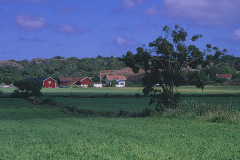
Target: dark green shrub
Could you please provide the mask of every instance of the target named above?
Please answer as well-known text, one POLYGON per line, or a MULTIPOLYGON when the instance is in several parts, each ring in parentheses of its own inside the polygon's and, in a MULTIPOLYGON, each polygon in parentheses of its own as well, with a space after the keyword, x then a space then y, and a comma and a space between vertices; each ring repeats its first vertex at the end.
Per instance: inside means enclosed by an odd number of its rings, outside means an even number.
POLYGON ((136 98, 140 98, 140 94, 138 93, 136 93, 135 96, 136 98))
POLYGON ((124 109, 125 108, 120 108, 117 112, 117 116, 125 116, 129 115, 129 112, 124 109))
POLYGON ((13 84, 17 87, 17 90, 14 90, 14 91, 11 96, 14 97, 25 98, 33 96, 38 97, 42 96, 42 93, 39 91, 42 89, 42 85, 41 82, 35 79, 24 79, 22 80, 17 81, 13 84))
POLYGON ((89 84, 88 87, 92 88, 93 86, 93 84, 89 84))

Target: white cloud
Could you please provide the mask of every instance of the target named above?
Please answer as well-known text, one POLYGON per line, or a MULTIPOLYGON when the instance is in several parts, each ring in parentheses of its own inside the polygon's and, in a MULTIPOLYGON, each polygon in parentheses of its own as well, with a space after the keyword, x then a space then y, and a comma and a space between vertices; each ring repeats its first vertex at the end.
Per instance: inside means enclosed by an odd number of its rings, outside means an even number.
POLYGON ((239 40, 240 40, 240 29, 236 30, 233 32, 234 39, 239 40))
POLYGON ((119 47, 128 47, 137 45, 137 42, 134 40, 127 38, 117 37, 112 41, 112 45, 113 44, 119 47))
POLYGON ((59 28, 59 32, 67 34, 83 34, 87 32, 91 31, 92 27, 88 27, 74 26, 69 24, 65 24, 59 28))
POLYGON ((61 32, 66 33, 76 33, 77 32, 75 28, 71 25, 67 24, 64 25, 59 28, 60 33, 61 32))
POLYGON ((151 7, 147 9, 146 10, 144 13, 144 15, 151 16, 159 15, 161 12, 157 7, 158 6, 154 6, 152 7, 151 7))
POLYGON ((45 18, 42 17, 34 18, 30 16, 26 15, 19 15, 16 17, 16 21, 19 26, 26 28, 37 28, 35 29, 44 28, 45 26, 45 18))
POLYGON ((123 7, 130 9, 134 8, 136 5, 140 4, 146 0, 122 0, 123 7))

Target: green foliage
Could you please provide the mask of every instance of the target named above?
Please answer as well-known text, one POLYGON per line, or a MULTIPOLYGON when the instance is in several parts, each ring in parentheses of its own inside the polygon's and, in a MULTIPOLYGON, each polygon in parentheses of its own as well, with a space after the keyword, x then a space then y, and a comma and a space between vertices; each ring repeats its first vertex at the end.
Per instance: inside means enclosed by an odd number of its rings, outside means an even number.
MULTIPOLYGON (((177 99, 175 99, 174 88, 182 85, 185 77, 189 78, 191 83, 195 85, 199 88, 203 88, 205 83, 203 77, 198 70, 207 66, 210 61, 217 61, 219 57, 223 55, 224 51, 220 51, 217 47, 212 47, 211 45, 207 45, 207 51, 203 52, 198 49, 195 45, 188 45, 187 40, 188 33, 182 28, 177 25, 173 30, 166 26, 163 29, 164 34, 156 39, 155 41, 149 43, 149 48, 145 49, 141 47, 137 48, 137 53, 133 54, 129 51, 123 56, 123 60, 126 65, 132 68, 134 72, 138 72, 140 68, 145 69, 145 76, 143 80, 144 89, 143 90, 144 94, 148 94, 151 92, 155 94, 160 94, 159 99, 155 99, 159 107, 163 106, 167 106, 169 108, 174 108, 177 103, 177 99), (190 74, 188 74, 183 70, 188 68, 188 67, 197 70, 190 74), (159 84, 162 88, 162 90, 153 87, 155 84, 159 84), (209 53, 207 60, 205 60, 206 53, 209 53)), ((200 35, 194 35, 190 40, 195 41, 203 36, 200 35)))
POLYGON ((0 83, 9 84, 7 85, 12 84, 16 81, 22 79, 21 71, 15 67, 11 66, 1 66, 0 69, 0 83))
POLYGON ((54 59, 64 59, 66 58, 58 55, 54 57, 52 58, 54 59))
POLYGON ((234 106, 230 103, 226 105, 220 104, 210 104, 199 102, 193 99, 194 100, 186 100, 182 102, 181 103, 178 108, 179 109, 171 110, 165 110, 165 113, 163 113, 164 117, 173 118, 186 118, 197 119, 212 122, 223 123, 221 122, 239 124, 240 122, 240 113, 236 106, 234 106))
MULTIPOLYGON (((38 63, 32 62, 34 61, 29 62, 25 60, 17 62, 24 66, 24 68, 21 72, 23 77, 52 77, 58 79, 56 78, 63 77, 78 77, 91 76, 95 76, 95 80, 100 79, 98 78, 99 74, 99 70, 112 70, 121 69, 125 67, 124 63, 117 58, 111 57, 103 57, 99 56, 96 58, 87 58, 79 59, 76 57, 71 57, 66 59, 60 56, 56 56, 52 58, 54 59, 45 59, 41 61, 38 63)), ((97 82, 100 80, 96 81, 97 82)))
POLYGON ((15 90, 14 90, 13 94, 12 92, 12 97, 22 97, 24 98, 33 96, 38 97, 42 96, 42 93, 39 91, 42 89, 42 85, 41 82, 35 79, 22 79, 24 80, 17 81, 13 84, 19 89, 15 90))
POLYGON ((116 80, 111 80, 113 81, 110 81, 108 85, 114 87, 118 84, 116 80))

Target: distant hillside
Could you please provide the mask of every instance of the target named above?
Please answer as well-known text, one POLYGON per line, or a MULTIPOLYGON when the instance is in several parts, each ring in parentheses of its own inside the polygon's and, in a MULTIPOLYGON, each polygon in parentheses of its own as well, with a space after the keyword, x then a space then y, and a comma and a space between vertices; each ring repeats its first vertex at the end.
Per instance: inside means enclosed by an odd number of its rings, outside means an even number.
POLYGON ((21 65, 15 62, 9 61, 1 61, 0 59, 0 67, 5 66, 10 66, 18 68, 19 70, 23 70, 21 69, 25 68, 21 65))

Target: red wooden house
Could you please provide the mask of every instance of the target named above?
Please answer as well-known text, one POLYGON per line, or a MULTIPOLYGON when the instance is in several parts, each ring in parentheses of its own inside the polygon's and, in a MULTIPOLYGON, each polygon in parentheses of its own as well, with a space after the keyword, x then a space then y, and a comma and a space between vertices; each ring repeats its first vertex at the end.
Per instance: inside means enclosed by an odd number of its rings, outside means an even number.
POLYGON ((59 81, 61 86, 76 85, 83 86, 87 87, 88 85, 93 84, 93 82, 90 78, 86 77, 79 77, 75 78, 59 78, 59 81))
POLYGON ((36 78, 39 82, 40 80, 43 86, 41 87, 43 88, 56 88, 57 86, 57 81, 50 77, 46 77, 44 78, 36 78))

